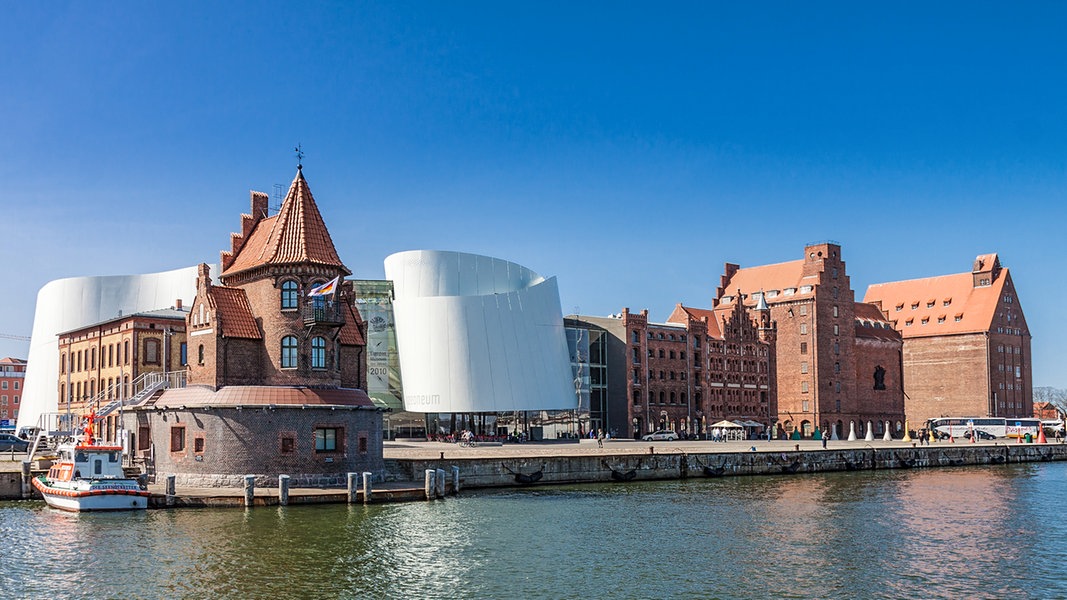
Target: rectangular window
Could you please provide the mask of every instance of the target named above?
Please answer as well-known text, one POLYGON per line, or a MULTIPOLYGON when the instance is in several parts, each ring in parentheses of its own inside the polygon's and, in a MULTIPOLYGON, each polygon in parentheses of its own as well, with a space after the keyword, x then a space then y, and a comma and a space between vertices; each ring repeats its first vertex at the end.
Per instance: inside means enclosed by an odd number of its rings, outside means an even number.
POLYGON ((808 314, 807 307, 806 305, 801 305, 799 308, 799 313, 801 316, 805 316, 808 314))
POLYGON ((808 327, 806 323, 801 323, 800 328, 800 334, 804 335, 808 333, 808 327))
POLYGON ((360 436, 358 439, 358 452, 361 454, 366 454, 368 451, 368 438, 365 436, 360 436))
POLYGON ((280 443, 280 449, 281 453, 286 454, 293 453, 295 450, 295 437, 286 436, 281 438, 280 443))
POLYGON ((342 431, 338 428, 317 428, 314 430, 315 444, 315 452, 333 452, 338 450, 337 440, 340 436, 338 432, 342 431))
POLYGON ((194 453, 201 454, 204 452, 205 446, 205 438, 201 436, 194 437, 194 453))
POLYGON ((139 427, 138 429, 137 450, 148 450, 151 446, 151 436, 149 427, 139 427))
POLYGON ((188 350, 186 341, 180 344, 180 366, 188 366, 188 350))
POLYGON ((808 412, 809 410, 809 401, 806 400, 802 402, 802 412, 808 412))
POLYGON ((808 346, 807 342, 801 342, 800 345, 800 352, 802 355, 808 353, 808 346))
POLYGON ((185 426, 175 426, 171 428, 170 451, 173 452, 183 452, 185 449, 185 426))
POLYGON ((801 373, 804 374, 808 373, 808 365, 807 361, 803 361, 801 364, 801 373))
POLYGON ((833 324, 833 334, 835 335, 839 335, 839 327, 836 323, 834 326, 833 324))
POLYGON ((808 393, 809 389, 809 383, 806 381, 802 382, 801 383, 801 392, 804 393, 808 393))

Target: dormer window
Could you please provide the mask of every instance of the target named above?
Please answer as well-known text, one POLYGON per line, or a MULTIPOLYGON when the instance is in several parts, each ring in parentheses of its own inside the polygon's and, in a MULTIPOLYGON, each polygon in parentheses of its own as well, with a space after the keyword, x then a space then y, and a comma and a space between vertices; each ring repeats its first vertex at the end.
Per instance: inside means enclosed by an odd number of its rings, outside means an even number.
POLYGON ((913 319, 910 318, 905 321, 905 326, 911 326, 913 323, 914 319, 913 319))
POLYGON ((915 310, 919 307, 919 303, 917 302, 913 302, 911 305, 911 309, 914 310, 915 310))
POLYGON ((928 300, 926 306, 928 308, 933 308, 935 304, 935 300, 928 300))
POLYGON ((950 305, 952 300, 951 298, 947 298, 943 300, 943 306, 947 306, 946 307, 950 305))
POLYGON ((944 315, 939 315, 937 320, 938 324, 940 324, 945 323, 946 319, 946 316, 944 315))
POLYGON ((960 314, 956 314, 954 318, 955 322, 958 322, 962 321, 963 315, 963 313, 958 313, 960 314))
POLYGON ((905 305, 902 303, 895 305, 895 310, 897 311, 901 311, 905 305))

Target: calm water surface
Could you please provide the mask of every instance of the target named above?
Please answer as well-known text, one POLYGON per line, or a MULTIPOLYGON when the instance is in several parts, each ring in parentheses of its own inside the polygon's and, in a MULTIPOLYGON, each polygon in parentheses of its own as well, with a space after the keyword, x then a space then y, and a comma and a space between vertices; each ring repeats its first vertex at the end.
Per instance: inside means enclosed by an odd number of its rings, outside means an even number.
POLYGON ((40 502, 0 502, 0 598, 713 598, 1067 598, 1067 530, 1060 515, 1067 488, 1067 462, 1029 465, 658 482, 474 492, 436 502, 363 507, 339 505, 279 508, 148 511, 139 513, 74 515, 48 509, 40 502))

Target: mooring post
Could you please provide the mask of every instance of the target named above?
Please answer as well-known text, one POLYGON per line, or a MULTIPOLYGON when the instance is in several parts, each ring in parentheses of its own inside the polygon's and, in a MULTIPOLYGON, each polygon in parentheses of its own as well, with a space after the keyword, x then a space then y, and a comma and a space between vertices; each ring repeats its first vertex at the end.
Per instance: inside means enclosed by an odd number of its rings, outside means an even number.
POLYGON ((372 499, 372 472, 362 472, 362 479, 364 498, 364 503, 369 504, 372 499))
POLYGON ((460 490, 460 471, 458 466, 451 466, 452 478, 452 488, 453 494, 458 494, 460 490))
POLYGON ((432 500, 434 497, 435 488, 434 483, 436 472, 434 469, 426 469, 424 473, 424 492, 427 500, 432 500))
POLYGON ((22 476, 21 491, 21 496, 24 500, 30 498, 32 491, 31 480, 30 461, 24 460, 21 465, 22 476))
POLYGON ((176 475, 170 474, 172 475, 167 475, 166 480, 165 492, 166 496, 165 502, 166 506, 170 507, 175 505, 176 497, 176 475))
POLYGON ((358 478, 359 474, 354 472, 349 472, 347 475, 347 502, 351 504, 355 503, 357 499, 358 489, 358 478))
POLYGON ((244 503, 245 507, 252 507, 254 503, 255 475, 244 475, 244 503))
POLYGON ((436 493, 436 497, 441 498, 445 497, 446 481, 445 477, 446 473, 443 469, 436 469, 435 473, 436 493))
POLYGON ((290 476, 284 474, 279 476, 279 501, 281 506, 287 506, 289 502, 289 498, 290 476))

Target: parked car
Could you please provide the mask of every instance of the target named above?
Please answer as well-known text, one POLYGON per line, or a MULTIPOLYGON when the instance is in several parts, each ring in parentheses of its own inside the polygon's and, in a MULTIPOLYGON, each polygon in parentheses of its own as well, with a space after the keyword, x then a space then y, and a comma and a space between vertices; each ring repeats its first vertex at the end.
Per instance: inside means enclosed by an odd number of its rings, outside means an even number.
MULTIPOLYGON (((996 439, 996 436, 981 430, 973 430, 977 440, 992 440, 996 439)), ((964 436, 967 440, 971 438, 971 432, 967 432, 964 436)))
POLYGON ((641 440, 648 441, 674 441, 678 439, 677 435, 674 431, 668 430, 658 430, 654 432, 643 436, 641 440))
POLYGON ((23 453, 28 451, 29 442, 20 438, 13 434, 5 433, 0 435, 0 451, 10 451, 21 452, 23 453))

